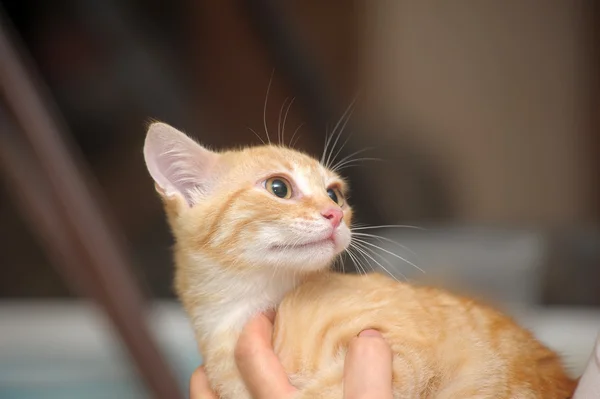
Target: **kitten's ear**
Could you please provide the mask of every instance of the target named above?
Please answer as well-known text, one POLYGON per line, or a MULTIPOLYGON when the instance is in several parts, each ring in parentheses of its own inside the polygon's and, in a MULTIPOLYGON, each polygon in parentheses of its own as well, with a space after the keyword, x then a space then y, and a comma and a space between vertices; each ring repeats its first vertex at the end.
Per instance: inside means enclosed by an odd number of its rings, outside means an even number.
POLYGON ((182 196, 190 207, 198 202, 203 196, 208 194, 214 181, 214 171, 220 155, 206 149, 178 130, 164 123, 157 122, 151 124, 148 129, 144 147, 144 156, 148 171, 154 180, 158 190, 164 197, 182 196))

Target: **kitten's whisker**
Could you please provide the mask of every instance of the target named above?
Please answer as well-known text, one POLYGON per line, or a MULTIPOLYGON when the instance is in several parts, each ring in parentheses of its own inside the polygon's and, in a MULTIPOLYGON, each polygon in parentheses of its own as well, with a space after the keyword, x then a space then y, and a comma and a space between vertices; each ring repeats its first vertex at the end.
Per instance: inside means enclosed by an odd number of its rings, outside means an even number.
MULTIPOLYGON (((335 147, 335 143, 333 145, 330 149, 329 146, 331 141, 336 133, 339 126, 345 119, 347 115, 356 101, 356 96, 348 106, 343 113, 332 130, 330 135, 328 137, 327 128, 325 136, 326 139, 325 144, 321 158, 320 163, 328 167, 330 157, 332 152, 335 147), (325 157, 327 157, 327 162, 325 161, 325 157)), ((336 138, 336 144, 339 137, 341 130, 336 138)))
POLYGON ((335 134, 336 138, 332 145, 329 149, 329 153, 327 157, 325 165, 329 167, 330 162, 334 159, 330 159, 332 154, 335 149, 341 135, 352 114, 357 97, 355 97, 350 103, 334 127, 332 134, 332 138, 335 134))
POLYGON ((382 267, 376 260, 372 258, 368 252, 358 243, 354 242, 350 243, 361 255, 371 270, 371 271, 375 272, 376 270, 374 266, 369 262, 372 261, 379 265, 381 267, 382 267))
POLYGON ((366 157, 362 158, 358 158, 347 161, 343 164, 337 165, 335 169, 332 169, 332 171, 338 172, 349 167, 359 166, 358 165, 359 163, 365 161, 382 161, 382 159, 378 158, 369 158, 366 157))
MULTIPOLYGON (((295 143, 294 141, 294 137, 295 139, 296 135, 300 129, 301 129, 304 124, 305 123, 300 123, 298 127, 297 127, 293 133, 293 134, 290 140, 290 148, 294 148, 295 143)), ((298 138, 300 137, 299 135, 298 138)))
POLYGON ((354 156, 367 151, 374 149, 373 147, 368 147, 356 151, 346 156, 336 163, 332 165, 330 169, 335 170, 336 167, 341 163, 346 161, 350 159, 354 156))
POLYGON ((358 261, 357 255, 352 252, 352 249, 356 249, 354 248, 350 247, 346 249, 347 252, 356 267, 356 268, 360 275, 362 270, 366 275, 366 272, 361 265, 359 259, 358 261))
POLYGON ((280 109, 278 119, 277 129, 277 133, 278 141, 279 145, 282 145, 282 137, 281 126, 283 110, 285 107, 290 97, 286 97, 280 109))
POLYGON ((271 277, 271 281, 275 280, 276 275, 280 268, 276 265, 273 268, 273 273, 271 277))
MULTIPOLYGON (((372 256, 368 253, 370 252, 374 255, 378 255, 382 260, 388 264, 391 269, 396 269, 386 258, 381 255, 360 244, 355 242, 354 244, 358 250, 364 253, 364 255, 369 257, 373 261, 391 277, 396 281, 399 282, 399 281, 394 274, 379 262, 372 256)), ((400 272, 397 272, 403 277, 406 281, 406 277, 400 272)))
POLYGON ((411 265, 423 273, 425 273, 425 271, 421 268, 412 262, 405 258, 393 252, 387 250, 379 246, 368 241, 357 238, 354 238, 356 241, 380 250, 401 260, 411 265))
MULTIPOLYGON (((345 140, 334 155, 333 156, 331 160, 333 162, 343 150, 350 139, 353 133, 353 131, 351 131, 348 135, 345 140)), ((365 151, 369 148, 358 151, 361 152, 365 151)), ((342 131, 345 128, 346 124, 342 127, 342 131)), ((348 118, 346 122, 347 123, 350 118, 350 116, 348 116, 348 118)), ((345 157, 342 161, 347 158, 349 157, 345 157)))
POLYGON ((337 265, 338 261, 338 258, 337 257, 333 259, 330 266, 328 267, 331 269, 336 270, 337 265))
POLYGON ((337 270, 338 262, 340 265, 343 273, 343 268, 344 264, 343 263, 343 259, 342 259, 345 254, 346 253, 342 253, 334 259, 330 268, 334 270, 337 270))
POLYGON ((269 135, 267 125, 266 111, 267 109, 268 100, 275 70, 273 68, 268 85, 263 108, 263 122, 265 131, 267 138, 269 144, 271 144, 270 136, 269 135))
POLYGON ((325 142, 323 151, 322 155, 320 159, 320 163, 324 165, 325 159, 325 155, 326 157, 328 147, 332 138, 333 138, 334 132, 333 130, 329 136, 328 129, 326 126, 325 137, 325 142))
POLYGON ((264 141, 256 131, 249 127, 247 127, 261 142, 264 145, 266 145, 265 141, 264 141))
POLYGON ((285 128, 288 115, 293 104, 295 100, 295 97, 293 97, 289 103, 287 107, 283 121, 282 126, 281 142, 284 143, 285 143, 284 137, 285 133, 285 128))
POLYGON ((367 269, 364 263, 360 261, 357 254, 357 259, 359 262, 360 269, 360 273, 359 274, 363 275, 367 275, 368 273, 367 269))
POLYGON ((380 240, 386 241, 393 244, 398 246, 403 249, 409 252, 416 257, 418 257, 418 255, 412 250, 406 246, 399 243, 386 237, 381 236, 372 234, 358 232, 354 232, 351 234, 361 237, 368 237, 380 240))
POLYGON ((351 252, 349 247, 348 249, 347 247, 346 252, 354 265, 357 270, 358 267, 356 261, 352 253, 351 252))
POLYGON ((300 137, 299 135, 293 143, 292 142, 292 146, 294 149, 300 139, 300 137))
MULTIPOLYGON (((336 152, 334 156, 333 154, 331 161, 334 162, 337 157, 341 152, 348 142, 352 134, 352 132, 350 132, 350 133, 346 138, 345 140, 336 152)), ((330 168, 333 169, 333 166, 330 168)))
MULTIPOLYGON (((369 253, 365 247, 361 247, 355 244, 357 250, 361 252, 363 257, 370 267, 373 272, 377 272, 374 266, 373 266, 368 262, 367 257, 372 261, 376 263, 379 267, 381 269, 388 275, 393 279, 398 282, 399 282, 395 275, 378 261, 374 258, 369 253)), ((371 251, 371 253, 378 255, 384 261, 388 264, 390 268, 394 269, 393 265, 388 261, 380 255, 375 253, 371 251)), ((403 274, 399 272, 399 273, 406 281, 406 277, 403 274)))
POLYGON ((336 135, 336 138, 332 145, 328 156, 325 165, 329 168, 330 160, 331 156, 340 138, 342 133, 351 117, 352 113, 354 109, 354 106, 357 100, 357 96, 355 96, 346 109, 336 124, 333 130, 332 135, 336 135))
MULTIPOLYGON (((365 263, 369 268, 372 272, 375 272, 375 268, 370 264, 369 259, 365 254, 363 250, 361 250, 358 246, 354 246, 354 248, 357 252, 357 256, 361 256, 365 263)), ((365 270, 365 276, 367 273, 365 270)), ((366 267, 364 268, 366 271, 366 267)))
POLYGON ((297 237, 293 242, 289 242, 285 244, 284 249, 285 250, 286 250, 297 245, 301 241, 301 237, 297 237))
MULTIPOLYGON (((295 288, 297 286, 296 282, 297 272, 298 274, 298 269, 294 268, 293 277, 292 283, 295 288)), ((298 244, 301 240, 301 239, 299 236, 295 241, 288 243, 285 248, 289 248, 290 246, 294 246, 298 244)))
POLYGON ((356 227, 352 229, 355 230, 366 230, 371 229, 390 228, 407 228, 421 230, 426 230, 425 228, 417 226, 409 225, 380 225, 376 226, 366 226, 356 227))

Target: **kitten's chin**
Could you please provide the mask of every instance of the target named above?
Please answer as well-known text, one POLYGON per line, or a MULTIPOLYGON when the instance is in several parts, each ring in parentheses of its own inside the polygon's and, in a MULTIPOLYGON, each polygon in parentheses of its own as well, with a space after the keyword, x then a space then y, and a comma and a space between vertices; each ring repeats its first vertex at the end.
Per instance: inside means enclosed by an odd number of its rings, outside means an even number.
POLYGON ((349 231, 338 230, 335 235, 324 235, 314 238, 295 241, 288 236, 283 239, 276 236, 267 237, 263 240, 259 239, 253 242, 253 245, 244 251, 243 260, 252 264, 258 268, 275 269, 275 274, 287 271, 297 276, 301 273, 309 273, 328 269, 335 259, 341 253, 349 246, 350 240, 349 231))
POLYGON ((268 248, 265 255, 265 260, 279 269, 284 269, 298 273, 304 272, 309 273, 328 269, 338 255, 345 250, 347 245, 332 238, 296 245, 286 246, 274 245, 268 248))
POLYGON ((336 243, 333 237, 328 238, 314 241, 306 243, 286 245, 281 245, 275 244, 269 247, 269 251, 292 253, 298 251, 302 251, 318 249, 322 247, 331 247, 335 249, 336 243))

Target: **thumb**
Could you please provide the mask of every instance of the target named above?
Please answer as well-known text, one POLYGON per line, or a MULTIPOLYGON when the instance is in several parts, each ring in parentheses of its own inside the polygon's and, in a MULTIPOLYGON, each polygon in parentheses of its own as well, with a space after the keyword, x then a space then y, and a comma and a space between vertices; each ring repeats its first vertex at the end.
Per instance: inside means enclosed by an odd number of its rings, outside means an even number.
POLYGON ((350 343, 346 357, 344 369, 344 399, 363 399, 367 398, 372 399, 392 399, 392 353, 390 348, 380 333, 375 330, 365 330, 356 338, 350 343))

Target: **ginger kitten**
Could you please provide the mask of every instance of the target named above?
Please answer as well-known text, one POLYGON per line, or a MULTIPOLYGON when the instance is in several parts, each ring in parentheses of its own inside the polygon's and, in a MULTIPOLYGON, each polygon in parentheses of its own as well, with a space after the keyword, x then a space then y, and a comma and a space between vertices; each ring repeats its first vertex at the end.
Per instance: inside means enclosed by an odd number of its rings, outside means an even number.
POLYGON ((199 349, 204 358, 206 371, 213 387, 223 399, 250 398, 234 362, 234 348, 243 326, 255 313, 278 307, 273 340, 275 349, 294 385, 299 389, 298 398, 341 399, 344 355, 349 341, 363 329, 376 328, 382 333, 394 352, 394 398, 527 398, 566 399, 572 395, 576 383, 566 374, 558 356, 507 317, 495 310, 441 290, 400 283, 380 274, 344 275, 328 271, 331 264, 350 245, 352 209, 343 197, 348 187, 342 178, 307 155, 281 146, 269 145, 219 152, 210 151, 175 129, 163 123, 154 123, 149 127, 144 149, 146 164, 161 196, 175 240, 176 290, 192 323, 199 349))

